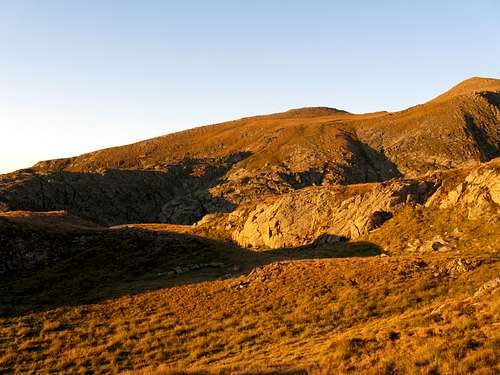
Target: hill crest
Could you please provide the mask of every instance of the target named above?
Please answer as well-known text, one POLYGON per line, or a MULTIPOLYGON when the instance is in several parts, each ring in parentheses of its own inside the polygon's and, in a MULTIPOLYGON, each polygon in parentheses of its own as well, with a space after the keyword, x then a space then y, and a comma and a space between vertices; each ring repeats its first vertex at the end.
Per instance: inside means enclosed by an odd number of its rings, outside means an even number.
POLYGON ((500 90, 500 79, 479 77, 472 77, 465 80, 454 86, 449 90, 430 101, 432 102, 436 102, 448 100, 458 96, 472 94, 476 92, 489 91, 496 91, 500 90))

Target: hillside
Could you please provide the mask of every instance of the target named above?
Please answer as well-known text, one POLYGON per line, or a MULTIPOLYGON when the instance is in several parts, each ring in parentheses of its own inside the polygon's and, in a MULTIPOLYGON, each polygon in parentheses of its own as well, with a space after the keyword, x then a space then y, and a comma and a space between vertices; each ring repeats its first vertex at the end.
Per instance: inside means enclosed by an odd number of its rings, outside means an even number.
MULTIPOLYGON (((299 248, 251 252, 227 243, 189 236, 197 228, 152 224, 133 225, 104 232, 88 234, 82 247, 82 233, 77 233, 79 241, 70 240, 76 256, 54 262, 21 278, 11 277, 1 282, 2 306, 11 306, 0 319, 0 366, 8 373, 84 372, 101 373, 128 371, 139 374, 179 374, 181 370, 194 374, 273 374, 386 373, 493 374, 500 369, 497 352, 500 338, 499 323, 499 253, 500 215, 492 215, 488 221, 470 215, 468 205, 452 213, 442 204, 462 182, 447 180, 449 192, 438 193, 433 204, 418 206, 409 205, 374 231, 355 241, 345 242, 323 242, 299 248), (210 265, 214 258, 222 263, 210 265)), ((483 209, 498 209, 496 202, 483 209)))
POLYGON ((65 210, 72 214, 106 225, 113 225, 134 222, 158 222, 182 224, 192 224, 208 213, 229 212, 242 204, 285 193, 308 186, 378 182, 397 177, 413 177, 429 172, 472 165, 500 156, 500 80, 473 78, 462 83, 443 95, 429 102, 395 113, 380 112, 360 115, 326 107, 297 109, 278 114, 251 117, 225 123, 197 128, 124 146, 97 151, 72 158, 40 162, 31 168, 0 177, 0 210, 65 210))
POLYGON ((207 126, 71 158, 39 162, 35 166, 0 177, 0 374, 84 373, 89 374, 317 374, 500 374, 500 79, 471 78, 427 103, 394 113, 352 114, 332 107, 303 108, 207 126))
MULTIPOLYGON (((54 162, 40 162, 32 169, 46 172, 61 169, 73 172, 93 172, 103 169, 131 169, 162 170, 186 158, 201 159, 226 157, 233 154, 251 153, 237 165, 241 168, 263 170, 267 166, 279 167, 281 162, 286 171, 293 173, 322 168, 326 162, 331 169, 335 164, 355 162, 347 159, 364 157, 372 161, 375 155, 357 155, 364 151, 382 152, 386 158, 393 159, 400 153, 402 158, 408 158, 420 140, 428 145, 437 140, 443 147, 425 151, 427 156, 419 164, 404 166, 403 162, 395 164, 403 173, 418 172, 436 168, 428 164, 434 159, 436 164, 440 164, 440 157, 448 157, 454 167, 465 160, 485 160, 498 155, 498 149, 492 151, 488 146, 498 146, 499 132, 494 125, 498 118, 500 79, 472 78, 459 84, 446 93, 427 103, 396 113, 379 112, 370 114, 356 115, 337 109, 321 107, 296 109, 283 113, 245 118, 230 122, 197 128, 125 146, 112 148, 54 162), (470 153, 447 154, 446 145, 454 141, 453 147, 470 153), (411 133, 403 133, 406 143, 402 143, 402 131, 413 128, 411 133), (356 151, 356 145, 362 148, 356 151)), ((340 176, 337 178, 351 178, 357 182, 365 182, 366 176, 340 176)), ((367 179, 376 179, 375 175, 367 179)))

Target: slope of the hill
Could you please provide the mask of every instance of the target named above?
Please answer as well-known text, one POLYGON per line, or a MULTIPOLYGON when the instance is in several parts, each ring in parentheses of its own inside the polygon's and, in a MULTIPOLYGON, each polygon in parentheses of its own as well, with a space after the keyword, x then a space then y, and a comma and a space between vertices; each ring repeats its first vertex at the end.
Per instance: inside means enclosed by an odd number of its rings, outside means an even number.
POLYGON ((382 252, 378 246, 362 241, 343 244, 334 249, 283 249, 262 253, 249 251, 234 244, 198 235, 192 227, 166 224, 135 224, 106 228, 69 216, 63 212, 29 212, 9 211, 0 215, 0 315, 13 315, 60 306, 102 301, 108 298, 178 285, 230 277, 263 265, 276 261, 291 259, 378 255, 382 252))
POLYGON ((297 109, 278 114, 251 117, 225 123, 197 128, 129 145, 102 150, 72 158, 41 162, 29 169, 0 177, 0 210, 66 210, 75 215, 107 225, 137 222, 193 223, 209 213, 233 211, 239 205, 313 185, 349 184, 382 181, 397 177, 412 177, 428 172, 465 166, 488 160, 500 155, 500 80, 474 78, 464 82, 432 101, 395 113, 382 112, 360 115, 326 107, 297 109))
MULTIPOLYGON (((434 138, 441 138, 443 143, 450 143, 476 153, 486 152, 474 137, 474 127, 480 127, 485 133, 486 140, 499 145, 498 112, 500 88, 500 79, 472 78, 459 84, 441 96, 427 103, 399 112, 391 113, 383 112, 360 115, 354 115, 344 111, 325 107, 296 109, 283 113, 245 118, 220 124, 201 127, 129 145, 107 149, 56 162, 43 162, 34 166, 35 170, 52 171, 63 167, 66 171, 87 172, 106 168, 127 169, 162 169, 187 157, 198 159, 223 157, 233 153, 250 152, 251 156, 238 166, 251 169, 263 169, 267 164, 279 166, 281 162, 291 173, 323 167, 331 159, 337 162, 349 163, 348 155, 336 154, 339 147, 345 152, 352 151, 358 138, 356 134, 360 131, 364 134, 364 129, 374 127, 379 139, 371 139, 365 147, 379 149, 379 140, 385 141, 383 151, 395 141, 393 132, 401 133, 409 127, 414 126, 414 134, 406 134, 408 143, 402 146, 401 151, 410 151, 411 140, 419 136, 425 142, 434 141, 425 131, 431 131, 434 138), (475 124, 468 124, 467 117, 471 117, 475 124)), ((443 150, 431 150, 428 156, 438 156, 443 150)), ((473 154, 460 156, 467 158, 479 157, 473 154)), ((452 162, 462 162, 461 158, 456 160, 452 157, 452 162)), ((364 156, 370 158, 371 154, 354 156, 364 156)), ((422 172, 413 168, 412 172, 422 172)))
POLYGON ((446 92, 440 95, 431 101, 436 102, 445 101, 451 98, 456 97, 463 95, 469 95, 474 93, 478 93, 486 91, 492 91, 490 92, 498 91, 498 86, 499 84, 498 79, 477 77, 473 77, 461 82, 446 92))
MULTIPOLYGON (((209 280, 233 273, 234 262, 231 251, 235 246, 191 235, 174 227, 160 232, 137 228, 105 228, 68 215, 63 212, 12 212, 0 213, 0 314, 16 314, 66 304, 98 301, 105 298, 189 282, 209 280), (195 270, 195 275, 188 273, 195 270)), ((246 254, 240 254, 239 260, 244 259, 246 254)))
POLYGON ((211 215, 198 225, 135 224, 105 228, 60 212, 39 213, 13 212, 0 213, 0 257, 9 268, 0 274, 0 368, 2 373, 116 373, 121 372, 178 374, 188 370, 195 374, 329 374, 333 373, 418 374, 496 374, 500 369, 498 350, 500 343, 499 317, 500 267, 500 158, 483 164, 381 183, 335 186, 308 187, 254 204, 266 206, 258 211, 249 203, 229 214, 211 215), (277 247, 281 243, 300 247, 251 251, 222 240, 239 240, 232 235, 250 230, 268 247, 277 247), (350 205, 357 226, 367 230, 341 233, 348 218, 342 208, 350 205), (279 221, 280 235, 276 236, 274 216, 291 215, 291 219, 279 221), (341 234, 354 240, 339 241, 341 234), (316 222, 307 215, 316 213, 316 222))
POLYGON ((500 158, 478 166, 437 173, 419 178, 339 187, 307 187, 282 196, 239 208, 232 213, 211 215, 195 225, 147 224, 131 224, 107 228, 58 212, 0 212, 0 282, 0 312, 12 313, 64 304, 97 301, 101 298, 232 275, 278 260, 309 258, 367 256, 385 253, 395 255, 496 255, 500 241, 500 158))
POLYGON ((109 301, 99 304, 68 307, 11 318, 0 318, 0 365, 6 373, 112 373, 144 369, 143 373, 178 374, 191 369, 194 374, 302 374, 361 373, 384 374, 428 373, 450 374, 493 374, 499 370, 498 346, 500 342, 498 317, 500 284, 498 277, 500 271, 498 259, 480 257, 456 258, 441 256, 429 257, 376 258, 286 262, 275 263, 238 278, 172 288, 109 301))

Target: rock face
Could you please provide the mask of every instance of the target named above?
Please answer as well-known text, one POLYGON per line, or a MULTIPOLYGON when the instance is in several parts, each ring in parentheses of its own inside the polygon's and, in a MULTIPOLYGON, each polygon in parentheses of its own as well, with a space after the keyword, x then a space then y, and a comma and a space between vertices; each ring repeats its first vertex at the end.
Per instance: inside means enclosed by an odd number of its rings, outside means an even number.
POLYGON ((249 213, 241 231, 233 232, 233 239, 241 246, 259 248, 263 247, 270 248, 293 247, 309 244, 316 241, 328 242, 337 241, 341 238, 355 238, 379 226, 404 205, 422 203, 433 190, 433 183, 406 181, 397 181, 387 184, 377 184, 365 187, 366 190, 346 198, 330 187, 317 187, 304 189, 282 196, 271 204, 262 203, 249 213))
POLYGON ((195 192, 195 193, 178 197, 168 201, 162 208, 158 218, 160 223, 191 224, 198 221, 207 214, 215 212, 223 213, 226 212, 231 212, 236 206, 232 203, 222 198, 215 197, 206 192, 195 192))
MULTIPOLYGON (((464 82, 432 101, 398 112, 381 112, 358 115, 332 108, 304 108, 271 115, 250 117, 215 125, 201 127, 132 144, 98 151, 71 158, 43 161, 29 169, 0 177, 0 210, 62 210, 102 224, 117 224, 135 222, 156 222, 192 224, 208 214, 229 212, 240 206, 261 201, 310 186, 332 186, 386 181, 395 178, 410 178, 430 172, 474 165, 500 156, 500 80, 474 78, 464 82)), ((342 229, 342 233, 352 235, 357 229, 342 229)))
MULTIPOLYGON (((218 210, 210 198, 210 203, 193 205, 192 193, 218 184, 220 179, 227 171, 242 155, 232 155, 226 158, 197 160, 187 159, 163 172, 157 171, 109 169, 93 173, 70 172, 61 170, 49 173, 26 170, 0 176, 0 211, 21 210, 42 211, 65 210, 72 214, 101 224, 110 225, 135 222, 158 222, 160 213, 167 219, 177 223, 189 223, 198 220, 211 210, 218 210), (182 202, 183 207, 181 211, 175 209, 176 202, 182 202), (191 206, 185 204, 191 200, 191 206), (170 209, 165 205, 170 205, 170 209)), ((226 203, 219 200, 219 205, 226 203)))
MULTIPOLYGON (((500 182, 500 157, 477 167, 425 175, 415 179, 400 179, 381 183, 359 184, 344 186, 324 186, 308 187, 259 202, 242 206, 229 214, 207 215, 195 225, 196 231, 234 241, 244 247, 260 249, 295 247, 306 245, 334 243, 346 239, 355 239, 377 228, 407 205, 421 205, 432 206, 437 209, 455 208, 457 213, 465 211, 472 219, 487 215, 493 218, 499 215, 498 189, 500 182)), ((450 242, 456 242, 454 238, 446 239, 438 236, 425 243, 420 242, 408 244, 409 251, 430 252, 437 251, 444 252, 450 250, 450 242)))
POLYGON ((498 215, 500 214, 500 160, 495 160, 473 171, 454 189, 448 193, 439 205, 442 208, 456 208, 467 209, 469 218, 479 218, 488 213, 492 213, 498 215))

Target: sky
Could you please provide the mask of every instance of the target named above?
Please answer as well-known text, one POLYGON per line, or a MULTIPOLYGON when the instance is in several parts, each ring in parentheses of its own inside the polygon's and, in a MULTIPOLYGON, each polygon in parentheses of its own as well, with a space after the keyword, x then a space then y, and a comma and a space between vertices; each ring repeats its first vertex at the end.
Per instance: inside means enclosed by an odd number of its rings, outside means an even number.
POLYGON ((0 0, 0 173, 28 167, 40 160, 72 156, 107 147, 125 144, 184 129, 259 114, 272 113, 305 106, 329 106, 357 113, 384 110, 396 111, 426 101, 471 76, 500 78, 500 0, 409 1, 357 0, 346 1, 240 0, 156 0, 0 0))

